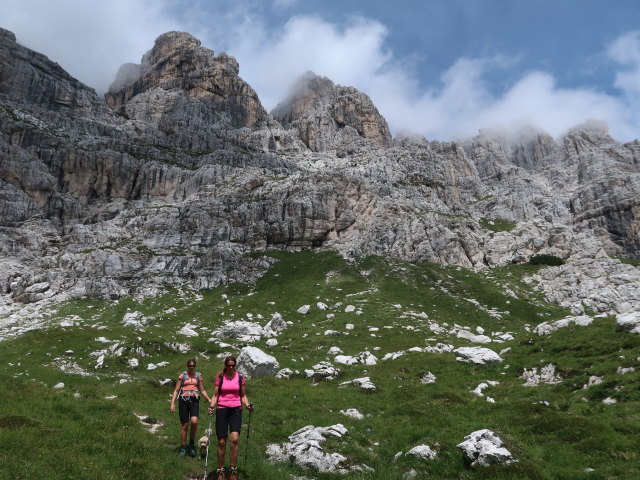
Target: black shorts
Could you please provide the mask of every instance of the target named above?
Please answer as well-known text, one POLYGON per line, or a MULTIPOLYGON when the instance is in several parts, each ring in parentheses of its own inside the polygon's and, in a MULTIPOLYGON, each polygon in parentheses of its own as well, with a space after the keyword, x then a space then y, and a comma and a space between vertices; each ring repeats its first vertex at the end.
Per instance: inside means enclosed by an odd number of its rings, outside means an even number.
POLYGON ((242 407, 225 407, 216 409, 216 431, 218 439, 228 437, 229 432, 236 432, 240 433, 242 421, 242 407))
POLYGON ((182 397, 179 397, 179 415, 181 423, 188 423, 191 417, 199 417, 199 399, 195 398, 191 398, 190 400, 186 400, 182 397))

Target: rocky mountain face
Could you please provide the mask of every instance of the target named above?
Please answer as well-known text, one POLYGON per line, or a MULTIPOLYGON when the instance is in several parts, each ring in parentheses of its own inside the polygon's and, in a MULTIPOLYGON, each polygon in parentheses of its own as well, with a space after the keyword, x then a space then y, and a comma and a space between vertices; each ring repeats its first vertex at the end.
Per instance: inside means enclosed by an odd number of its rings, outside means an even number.
POLYGON ((308 72, 290 97, 268 115, 253 89, 240 77, 237 60, 223 53, 216 55, 188 33, 172 32, 161 35, 139 65, 123 65, 104 100, 42 55, 21 46, 11 32, 0 30, 0 307, 9 308, 16 304, 89 295, 115 297, 127 294, 150 295, 166 287, 210 288, 225 282, 254 280, 273 260, 249 253, 328 246, 347 256, 374 254, 477 268, 527 261, 532 254, 547 253, 567 259, 567 265, 548 270, 534 280, 556 300, 574 308, 620 311, 640 309, 640 273, 610 257, 640 255, 640 142, 618 143, 599 124, 582 125, 558 140, 539 132, 526 132, 516 140, 485 132, 465 142, 434 142, 408 136, 392 139, 386 122, 366 95, 308 72), (584 275, 598 270, 598 293, 585 287, 584 275))

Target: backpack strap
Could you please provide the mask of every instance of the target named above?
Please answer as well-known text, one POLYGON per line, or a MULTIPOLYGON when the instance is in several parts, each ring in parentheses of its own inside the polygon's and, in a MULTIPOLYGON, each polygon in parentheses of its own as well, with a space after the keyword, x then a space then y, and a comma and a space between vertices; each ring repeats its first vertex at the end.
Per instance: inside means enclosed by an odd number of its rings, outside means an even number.
POLYGON ((245 378, 240 374, 238 374, 239 378, 239 386, 238 384, 239 391, 239 395, 241 395, 242 389, 243 378, 245 378))

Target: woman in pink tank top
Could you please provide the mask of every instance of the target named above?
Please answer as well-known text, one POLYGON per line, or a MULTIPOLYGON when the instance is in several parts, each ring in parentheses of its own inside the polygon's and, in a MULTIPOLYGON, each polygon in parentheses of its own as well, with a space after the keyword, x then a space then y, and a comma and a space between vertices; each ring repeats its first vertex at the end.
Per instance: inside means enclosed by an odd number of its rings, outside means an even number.
POLYGON ((242 405, 246 406, 249 411, 253 411, 253 406, 248 400, 245 390, 245 378, 236 371, 236 359, 232 356, 227 356, 224 362, 224 368, 216 376, 214 386, 214 392, 210 402, 209 414, 216 413, 216 431, 218 439, 218 446, 217 451, 218 465, 216 480, 225 480, 225 463, 227 439, 230 438, 230 457, 229 480, 238 480, 237 460, 239 448, 239 439, 242 420, 242 405))

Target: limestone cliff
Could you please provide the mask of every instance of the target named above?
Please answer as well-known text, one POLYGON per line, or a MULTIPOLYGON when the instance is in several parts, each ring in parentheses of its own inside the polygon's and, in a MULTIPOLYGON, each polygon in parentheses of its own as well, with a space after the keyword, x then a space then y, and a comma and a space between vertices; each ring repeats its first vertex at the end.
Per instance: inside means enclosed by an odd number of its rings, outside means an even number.
MULTIPOLYGON (((598 258, 607 276, 619 271, 608 255, 639 256, 638 207, 640 144, 615 142, 598 126, 583 126, 557 140, 537 131, 510 140, 485 132, 465 143, 431 142, 421 138, 391 138, 386 122, 366 95, 310 73, 303 78, 297 91, 269 116, 251 87, 240 78, 237 61, 224 53, 216 55, 187 33, 171 32, 160 36, 139 65, 123 65, 104 100, 44 56, 18 45, 12 33, 2 30, 0 38, 0 304, 87 295, 114 297, 126 294, 148 295, 168 285, 207 288, 231 281, 247 281, 256 277, 272 260, 246 253, 328 246, 348 256, 374 254, 477 268, 525 261, 534 253, 550 253, 569 259, 598 258), (507 222, 508 228, 495 228, 496 222, 507 222)), ((562 298, 580 303, 586 293, 566 287, 562 298)), ((562 272, 563 285, 571 285, 581 269, 562 272)), ((597 301, 599 310, 616 310, 617 306, 597 301)), ((636 305, 633 294, 627 294, 626 308, 636 305)), ((640 286, 631 272, 630 284, 640 286)))

